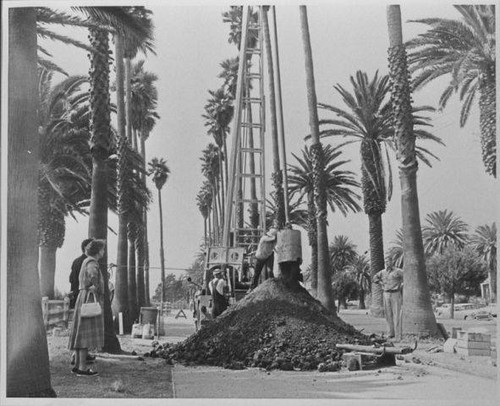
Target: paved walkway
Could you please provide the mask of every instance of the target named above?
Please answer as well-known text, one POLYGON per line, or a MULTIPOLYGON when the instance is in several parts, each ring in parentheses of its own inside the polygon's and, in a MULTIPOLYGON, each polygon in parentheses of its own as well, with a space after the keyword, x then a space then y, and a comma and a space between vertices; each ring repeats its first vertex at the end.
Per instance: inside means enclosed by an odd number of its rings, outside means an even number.
MULTIPOLYGON (((492 366, 487 357, 461 357, 456 354, 438 353, 434 354, 425 352, 431 345, 424 343, 415 353, 407 357, 416 357, 420 364, 399 360, 397 366, 378 370, 351 372, 346 371, 325 373, 307 372, 266 371, 255 368, 237 371, 214 367, 185 367, 176 363, 173 369, 174 398, 226 398, 257 399, 343 399, 347 400, 362 399, 388 399, 383 405, 391 404, 391 400, 404 399, 405 403, 431 400, 437 402, 445 401, 455 405, 473 405, 480 399, 482 405, 498 405, 497 383, 494 377, 497 369, 492 366), (477 372, 473 369, 475 364, 481 365, 477 372)), ((341 311, 340 315, 344 320, 367 333, 380 333, 385 331, 385 319, 376 319, 359 310, 341 311)), ((175 319, 171 316, 166 318, 166 342, 179 342, 194 332, 194 325, 191 315, 187 313, 188 319, 175 319)), ((496 338, 496 324, 491 322, 487 325, 481 322, 444 320, 443 324, 449 330, 458 323, 466 329, 473 328, 481 328, 492 332, 496 338)))

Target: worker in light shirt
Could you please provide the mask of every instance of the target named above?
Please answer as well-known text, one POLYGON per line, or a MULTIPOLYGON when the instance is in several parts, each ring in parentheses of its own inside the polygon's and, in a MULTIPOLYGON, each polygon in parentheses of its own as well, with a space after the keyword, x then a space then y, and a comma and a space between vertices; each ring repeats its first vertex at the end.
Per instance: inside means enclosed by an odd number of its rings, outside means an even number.
POLYGON ((395 267, 392 258, 386 258, 386 268, 380 271, 374 276, 373 281, 375 283, 380 284, 383 290, 383 301, 385 317, 388 325, 389 334, 389 338, 395 337, 396 341, 400 341, 402 337, 402 299, 403 277, 403 271, 399 268, 395 267))
POLYGON ((212 297, 213 306, 212 307, 212 317, 215 318, 225 311, 228 306, 228 302, 225 294, 227 290, 228 286, 226 282, 223 277, 223 273, 220 267, 213 270, 213 278, 209 284, 209 289, 211 293, 212 297))

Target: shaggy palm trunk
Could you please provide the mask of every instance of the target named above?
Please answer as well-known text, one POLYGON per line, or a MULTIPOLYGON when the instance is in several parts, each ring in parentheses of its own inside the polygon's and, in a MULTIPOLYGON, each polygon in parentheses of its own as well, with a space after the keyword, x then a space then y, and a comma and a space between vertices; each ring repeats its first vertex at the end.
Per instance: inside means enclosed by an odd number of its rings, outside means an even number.
POLYGON ((487 173, 495 177, 496 177, 496 97, 495 74, 495 65, 493 65, 488 67, 485 72, 480 84, 480 97, 479 101, 480 113, 481 146, 483 162, 487 173))
MULTIPOLYGON (((370 275, 372 280, 376 273, 385 268, 384 260, 383 241, 382 218, 381 213, 368 214, 369 222, 370 250, 370 275)), ((370 314, 375 317, 384 317, 383 298, 383 291, 381 286, 376 283, 371 283, 371 299, 370 314)))
POLYGON ((144 246, 144 228, 142 224, 137 227, 137 237, 135 243, 135 248, 137 257, 136 270, 137 284, 136 289, 136 293, 138 310, 142 307, 146 306, 145 295, 144 263, 144 255, 145 251, 144 246))
MULTIPOLYGON (((150 304, 149 276, 149 253, 147 218, 147 210, 145 207, 143 210, 143 237, 144 255, 144 259, 143 263, 138 265, 143 265, 144 273, 144 294, 145 306, 149 306, 150 304)), ((145 185, 146 183, 146 177, 145 173, 146 165, 146 147, 145 142, 149 135, 147 132, 141 134, 140 141, 140 149, 141 155, 143 159, 143 167, 144 173, 142 177, 145 185)))
POLYGON ((280 166, 280 161, 278 137, 276 100, 273 61, 268 15, 269 6, 263 6, 262 19, 262 23, 266 58, 267 62, 269 102, 270 120, 271 128, 270 128, 272 144, 273 168, 272 179, 275 192, 276 209, 275 218, 277 220, 279 229, 283 228, 285 224, 285 207, 283 187, 283 175, 280 166))
POLYGON ((314 196, 311 192, 308 195, 308 234, 309 244, 311 248, 311 255, 310 276, 312 296, 317 297, 318 277, 318 254, 317 235, 316 216, 316 212, 314 202, 314 196))
POLYGON ((415 136, 413 132, 413 124, 409 78, 406 51, 402 41, 401 16, 400 7, 396 5, 390 5, 387 9, 387 15, 390 47, 389 52, 389 64, 391 83, 391 97, 395 135, 395 141, 398 155, 401 190, 404 266, 403 321, 403 333, 422 335, 429 334, 435 336, 438 332, 435 317, 433 313, 425 266, 425 261, 421 230, 416 177, 418 167, 415 151, 415 136))
POLYGON ((327 224, 327 206, 324 183, 324 165, 322 145, 319 138, 319 127, 317 111, 317 101, 315 89, 314 73, 306 6, 300 6, 300 11, 301 27, 305 60, 306 81, 309 115, 309 123, 311 131, 312 141, 311 149, 313 172, 313 182, 314 198, 316 210, 316 215, 318 250, 318 300, 329 310, 335 315, 336 309, 331 285, 330 264, 328 248, 327 224))
POLYGON ((65 231, 65 222, 64 215, 58 210, 52 208, 50 196, 50 185, 46 182, 38 185, 38 238, 40 249, 40 290, 43 297, 54 298, 54 289, 56 266, 56 254, 57 248, 61 247, 64 241, 65 231))
POLYGON ((358 308, 361 309, 366 309, 365 298, 365 292, 364 290, 360 290, 359 295, 359 304, 358 308))
MULTIPOLYGON (((108 158, 111 144, 111 131, 109 89, 109 45, 108 34, 105 30, 90 28, 89 33, 90 44, 96 51, 89 53, 91 66, 89 71, 90 87, 90 102, 91 116, 90 120, 91 134, 90 146, 92 157, 93 170, 92 175, 91 198, 89 221, 89 237, 101 239, 107 239, 108 212, 107 201, 107 165, 105 160, 108 158)), ((105 335, 103 351, 114 353, 122 351, 114 330, 109 292, 107 266, 107 254, 100 262, 100 268, 104 281, 104 315, 105 335)))
POLYGON ((127 173, 126 153, 127 153, 125 125, 124 77, 123 50, 123 38, 119 35, 115 35, 116 73, 117 119, 118 141, 117 187, 118 229, 117 254, 117 265, 115 277, 115 293, 113 301, 113 313, 116 321, 122 312, 124 325, 129 325, 128 296, 128 286, 127 273, 128 261, 127 224, 128 220, 126 203, 125 188, 127 173))
MULTIPOLYGON (((361 142, 360 151, 362 164, 361 171, 361 182, 363 197, 364 210, 369 219, 369 236, 370 258, 370 273, 372 280, 375 274, 384 268, 384 251, 383 242, 382 215, 386 209, 386 190, 383 175, 380 171, 381 164, 380 146, 374 139, 366 138, 361 142)), ((375 317, 384 317, 382 287, 378 284, 372 283, 372 296, 370 312, 375 317)))
POLYGON ((3 242, 7 245, 6 290, 6 329, 1 332, 6 335, 6 352, 2 364, 6 362, 6 397, 56 397, 51 385, 46 334, 43 321, 37 268, 38 262, 37 212, 38 160, 39 141, 37 125, 38 84, 37 65, 36 8, 14 8, 9 11, 8 137, 7 206, 7 239, 3 242))

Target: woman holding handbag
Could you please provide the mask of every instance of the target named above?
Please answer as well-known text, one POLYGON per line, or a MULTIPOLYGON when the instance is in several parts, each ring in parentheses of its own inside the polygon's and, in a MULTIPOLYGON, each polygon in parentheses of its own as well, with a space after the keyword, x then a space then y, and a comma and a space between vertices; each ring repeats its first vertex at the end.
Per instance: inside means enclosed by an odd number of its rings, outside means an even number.
POLYGON ((87 257, 84 261, 82 265, 79 277, 79 282, 80 290, 75 305, 74 316, 69 338, 69 349, 76 351, 76 365, 71 371, 79 376, 93 376, 98 375, 98 372, 87 367, 87 357, 89 348, 100 349, 104 343, 104 320, 103 316, 104 288, 104 281, 100 271, 98 261, 104 256, 106 245, 105 240, 93 240, 86 246, 86 253, 87 257))

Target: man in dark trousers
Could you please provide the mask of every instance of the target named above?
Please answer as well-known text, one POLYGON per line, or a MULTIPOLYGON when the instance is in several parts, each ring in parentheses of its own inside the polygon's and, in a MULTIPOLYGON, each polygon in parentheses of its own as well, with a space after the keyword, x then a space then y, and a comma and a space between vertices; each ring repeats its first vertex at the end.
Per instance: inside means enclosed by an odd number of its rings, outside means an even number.
POLYGON ((215 318, 225 311, 228 306, 227 297, 226 299, 225 293, 227 289, 227 285, 224 279, 222 270, 218 267, 213 270, 213 278, 209 285, 209 287, 212 297, 212 317, 215 318))
POLYGON ((72 264, 71 268, 71 272, 69 277, 69 281, 71 285, 70 308, 73 309, 77 298, 79 293, 79 277, 80 271, 82 264, 86 257, 85 250, 86 246, 94 239, 90 238, 84 240, 81 245, 82 255, 75 259, 72 264))

